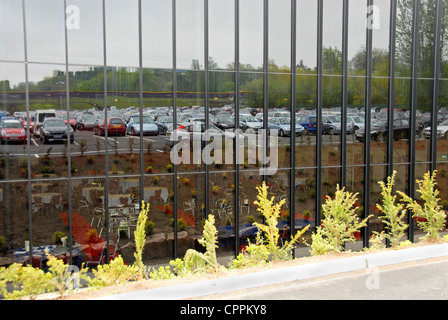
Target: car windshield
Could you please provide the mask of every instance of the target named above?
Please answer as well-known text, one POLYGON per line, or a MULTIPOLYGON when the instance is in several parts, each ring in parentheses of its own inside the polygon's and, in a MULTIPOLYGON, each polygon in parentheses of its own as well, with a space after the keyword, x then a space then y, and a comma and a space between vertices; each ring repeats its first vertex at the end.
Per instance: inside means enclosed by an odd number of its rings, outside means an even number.
POLYGON ((284 124, 290 124, 291 122, 290 118, 279 118, 278 122, 283 125, 284 124))
POLYGON ((15 121, 13 122, 7 122, 3 123, 3 128, 22 128, 22 124, 21 126, 20 122, 15 122, 15 121))
POLYGON ((121 119, 117 118, 113 118, 111 119, 110 120, 110 124, 117 125, 121 125, 123 122, 122 123, 121 119))
POLYGON ((161 117, 159 117, 158 120, 159 122, 166 123, 173 123, 173 117, 163 116, 161 117))
MULTIPOLYGON (((148 116, 144 116, 143 119, 143 123, 146 124, 150 124, 154 123, 154 121, 152 117, 148 116)), ((133 117, 133 122, 136 124, 140 124, 140 117, 133 117)))
POLYGON ((45 122, 45 126, 48 127, 59 127, 66 126, 66 125, 63 120, 49 120, 45 122))
POLYGON ((338 116, 329 116, 329 119, 333 122, 341 122, 341 118, 338 116))
POLYGON ((385 120, 380 120, 372 124, 372 126, 377 127, 382 127, 387 125, 387 121, 385 120))
POLYGON ((448 126, 448 120, 446 120, 444 121, 439 125, 444 126, 448 126))
POLYGON ((86 122, 95 122, 95 117, 92 115, 84 115, 83 120, 86 122))
POLYGON ((247 115, 248 116, 243 116, 242 115, 241 120, 248 122, 259 122, 255 117, 247 115))
POLYGON ((364 118, 358 117, 354 117, 353 120, 358 123, 364 123, 365 122, 364 118))

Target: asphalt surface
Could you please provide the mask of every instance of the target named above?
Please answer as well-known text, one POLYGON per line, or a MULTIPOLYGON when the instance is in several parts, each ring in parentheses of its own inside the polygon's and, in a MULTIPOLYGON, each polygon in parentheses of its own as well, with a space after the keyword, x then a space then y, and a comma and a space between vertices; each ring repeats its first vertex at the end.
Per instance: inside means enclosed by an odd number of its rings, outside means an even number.
POLYGON ((374 268, 356 272, 347 273, 301 281, 297 281, 236 292, 201 297, 200 300, 318 300, 448 300, 448 257, 443 257, 414 262, 405 263, 386 267, 374 268))

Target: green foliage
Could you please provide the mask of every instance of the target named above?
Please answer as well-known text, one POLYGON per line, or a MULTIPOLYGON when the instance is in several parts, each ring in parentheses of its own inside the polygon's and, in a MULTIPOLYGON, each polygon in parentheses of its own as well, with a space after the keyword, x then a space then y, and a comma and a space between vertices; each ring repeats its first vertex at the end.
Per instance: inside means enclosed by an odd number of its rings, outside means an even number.
POLYGON ((397 195, 392 195, 393 188, 395 181, 396 171, 394 171, 391 177, 387 177, 387 185, 382 181, 378 182, 382 190, 381 194, 383 198, 382 204, 376 204, 377 207, 383 215, 379 217, 386 225, 386 232, 383 231, 381 234, 376 233, 376 236, 381 239, 385 238, 389 240, 392 247, 396 247, 399 243, 401 238, 405 235, 405 231, 409 225, 404 223, 404 219, 406 212, 404 209, 404 205, 396 202, 397 195))
POLYGON ((334 199, 328 197, 322 207, 322 211, 323 215, 322 224, 316 228, 316 232, 312 234, 311 255, 321 255, 332 251, 341 252, 344 248, 345 242, 355 242, 355 238, 354 234, 359 231, 362 227, 366 226, 367 221, 371 216, 368 217, 361 221, 356 213, 357 207, 355 207, 358 193, 354 194, 345 190, 345 188, 340 189, 338 184, 334 199))
POLYGON ((162 266, 158 268, 160 269, 154 269, 154 271, 151 271, 150 274, 150 279, 157 280, 164 280, 171 279, 175 277, 175 275, 171 270, 169 266, 165 266, 165 267, 162 266))
POLYGON ((142 201, 142 206, 139 215, 136 228, 134 235, 136 248, 136 252, 134 253, 135 261, 135 266, 138 270, 139 280, 142 280, 144 275, 145 270, 145 266, 143 262, 143 249, 145 244, 146 236, 146 224, 148 216, 149 210, 149 202, 145 207, 145 203, 146 202, 142 201))
POLYGON ((281 212, 281 208, 285 202, 284 199, 278 203, 274 204, 274 197, 268 198, 268 186, 263 182, 262 186, 257 188, 258 193, 257 198, 259 200, 253 202, 258 206, 257 210, 265 217, 265 224, 253 223, 259 230, 257 234, 255 243, 251 243, 247 246, 246 251, 242 253, 231 263, 231 267, 238 268, 263 264, 270 260, 276 261, 283 260, 291 260, 293 247, 300 237, 308 230, 308 226, 299 232, 282 246, 279 246, 279 229, 277 227, 281 212))
POLYGON ((440 199, 438 198, 439 192, 438 188, 436 188, 436 177, 437 171, 434 171, 432 176, 429 171, 425 174, 423 180, 418 180, 416 181, 419 187, 416 191, 420 194, 420 199, 423 203, 423 207, 415 200, 414 200, 401 191, 396 191, 403 197, 402 201, 406 203, 406 207, 411 210, 415 214, 412 216, 423 218, 424 221, 417 221, 417 223, 422 230, 427 233, 425 238, 430 239, 437 239, 440 237, 439 233, 443 228, 445 224, 446 214, 439 203, 440 199))
POLYGON ((53 238, 53 243, 55 244, 62 243, 62 238, 66 237, 65 236, 65 234, 61 231, 56 231, 55 233, 54 231, 53 238))
POLYGON ((120 255, 114 259, 108 264, 98 265, 97 269, 92 269, 94 276, 93 278, 89 279, 89 287, 99 287, 115 285, 123 285, 129 281, 136 280, 140 271, 136 265, 128 266, 130 265, 125 265, 122 257, 120 255))
POLYGON ((215 219, 213 215, 209 215, 207 220, 205 222, 203 232, 203 238, 199 239, 198 241, 206 250, 205 254, 192 249, 187 250, 184 259, 187 265, 189 265, 195 272, 200 273, 207 272, 211 271, 217 274, 221 268, 217 260, 216 251, 218 239, 217 236, 217 230, 215 226, 215 219))

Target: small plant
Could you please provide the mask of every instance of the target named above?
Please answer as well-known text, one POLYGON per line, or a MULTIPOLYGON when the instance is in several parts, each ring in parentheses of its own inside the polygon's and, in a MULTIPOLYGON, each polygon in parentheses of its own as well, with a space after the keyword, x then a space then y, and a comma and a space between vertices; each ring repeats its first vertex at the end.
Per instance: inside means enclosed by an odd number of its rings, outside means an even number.
POLYGON ((155 224, 152 220, 147 220, 145 224, 145 232, 147 235, 151 235, 152 234, 154 230, 155 224))
POLYGON ((414 212, 414 217, 424 218, 416 222, 426 234, 425 238, 430 239, 439 239, 439 233, 443 228, 445 224, 446 214, 439 203, 440 199, 438 197, 439 191, 436 187, 436 177, 437 171, 434 171, 433 176, 429 172, 424 175, 423 180, 418 180, 416 181, 419 187, 416 191, 421 194, 420 198, 423 203, 423 208, 419 203, 400 191, 396 191, 403 197, 402 201, 406 203, 406 207, 414 212))
POLYGON ((169 173, 173 172, 173 165, 172 164, 168 164, 166 168, 167 168, 167 172, 171 172, 169 173))
MULTIPOLYGON (((179 218, 177 222, 178 230, 179 231, 185 231, 187 226, 187 221, 186 223, 185 219, 181 218, 180 219, 179 218)), ((174 226, 174 218, 171 218, 170 220, 172 225, 174 226)))
POLYGON ((378 182, 381 187, 382 191, 381 193, 383 198, 382 205, 378 204, 376 206, 383 215, 379 217, 386 225, 386 232, 383 231, 381 234, 375 234, 381 238, 385 238, 389 240, 392 247, 398 246, 401 238, 405 235, 405 231, 408 226, 403 220, 406 214, 403 204, 396 204, 396 196, 392 195, 392 191, 394 184, 396 174, 395 170, 392 175, 393 176, 388 177, 386 185, 382 180, 378 182))
POLYGON ((371 216, 368 217, 361 221, 356 212, 357 208, 355 204, 357 201, 357 195, 347 191, 344 188, 340 189, 338 185, 333 199, 327 195, 326 201, 322 206, 323 215, 322 224, 316 228, 316 232, 312 234, 311 255, 321 255, 333 251, 338 252, 342 251, 346 242, 355 242, 356 239, 354 234, 358 232, 361 228, 366 226, 367 221, 371 216))
POLYGON ((115 285, 122 285, 137 278, 138 271, 138 267, 134 265, 130 266, 125 264, 122 257, 120 256, 115 258, 108 264, 99 265, 96 270, 92 269, 94 277, 89 279, 89 287, 101 287, 115 285))
POLYGON ((53 243, 56 244, 62 244, 62 238, 66 237, 64 233, 60 231, 56 231, 55 233, 54 231, 53 238, 53 243))
POLYGON ((134 233, 136 251, 134 254, 135 260, 135 264, 134 262, 135 267, 138 271, 138 276, 139 280, 143 279, 145 268, 143 261, 143 249, 145 244, 146 234, 145 229, 146 231, 146 224, 148 216, 149 210, 149 202, 145 207, 145 203, 143 200, 137 223, 136 229, 134 233))
POLYGON ((218 262, 216 254, 216 248, 218 248, 217 244, 218 240, 217 235, 217 230, 215 226, 215 220, 213 215, 209 215, 207 220, 205 222, 203 232, 203 237, 197 241, 206 249, 206 253, 200 253, 195 250, 191 249, 187 250, 184 259, 187 265, 191 266, 193 271, 201 273, 205 272, 212 271, 217 274, 221 268, 220 264, 218 262))
POLYGON ((87 143, 86 139, 81 139, 83 140, 80 140, 78 147, 79 147, 81 158, 84 154, 84 153, 87 149, 87 143))
POLYGON ((150 272, 149 278, 153 280, 166 280, 171 279, 175 277, 175 275, 171 270, 169 266, 164 266, 166 267, 160 266, 159 269, 155 269, 155 267, 153 271, 150 272))

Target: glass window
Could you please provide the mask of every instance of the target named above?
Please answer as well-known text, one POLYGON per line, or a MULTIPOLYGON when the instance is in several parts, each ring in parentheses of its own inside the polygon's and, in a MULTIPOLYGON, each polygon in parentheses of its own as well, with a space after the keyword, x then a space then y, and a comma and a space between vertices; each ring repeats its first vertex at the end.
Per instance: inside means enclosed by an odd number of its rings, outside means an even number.
POLYGON ((69 63, 77 64, 98 65, 104 64, 103 49, 103 19, 102 2, 99 0, 69 0, 67 3, 67 26, 68 48, 68 59, 69 63))
POLYGON ((176 8, 176 35, 177 67, 183 69, 203 70, 205 61, 204 54, 204 2, 199 0, 183 0, 181 1, 177 1, 176 8))
POLYGON ((143 66, 150 68, 169 68, 173 66, 172 55, 172 1, 144 0, 142 3, 142 38, 143 66))
POLYGON ((65 17, 64 2, 56 0, 47 0, 37 1, 25 0, 26 10, 26 25, 28 57, 28 61, 35 62, 65 63, 65 17))
POLYGON ((124 2, 117 0, 108 0, 106 3, 106 43, 107 65, 112 66, 139 66, 139 46, 138 9, 138 0, 132 0, 124 2))
POLYGON ((209 66, 210 70, 225 69, 235 69, 234 60, 235 62, 235 34, 234 29, 235 27, 234 2, 226 0, 214 0, 209 2, 209 66))
POLYGON ((297 55, 296 59, 297 63, 297 73, 308 73, 315 72, 317 65, 316 61, 317 39, 317 1, 313 0, 297 0, 297 22, 296 43, 297 41, 296 49, 297 55))
POLYGON ((268 52, 269 58, 269 72, 290 72, 291 54, 291 1, 287 0, 276 0, 275 2, 271 1, 269 3, 269 32, 268 36, 269 44, 268 52))
POLYGON ((24 61, 24 48, 23 25, 23 20, 22 1, 6 0, 1 2, 0 7, 0 39, 2 39, 0 46, 0 59, 5 60, 24 61))
POLYGON ((240 65, 241 71, 249 70, 253 71, 262 68, 263 64, 263 1, 259 0, 248 0, 240 2, 240 19, 239 23, 240 29, 240 65))
POLYGON ((342 74, 342 12, 343 4, 341 0, 324 0, 323 9, 323 52, 322 56, 323 70, 324 74, 342 74))

